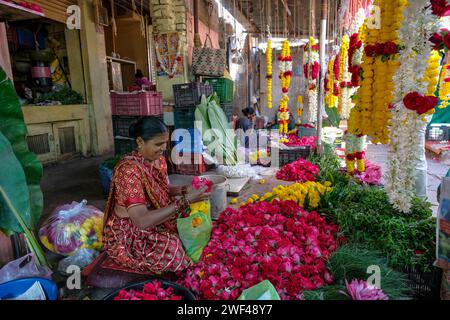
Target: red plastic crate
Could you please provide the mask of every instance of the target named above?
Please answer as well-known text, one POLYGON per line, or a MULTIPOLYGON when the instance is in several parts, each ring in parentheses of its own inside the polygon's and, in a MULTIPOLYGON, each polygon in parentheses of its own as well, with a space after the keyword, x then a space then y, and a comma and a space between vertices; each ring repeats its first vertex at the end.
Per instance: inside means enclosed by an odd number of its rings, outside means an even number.
POLYGON ((112 115, 117 116, 146 116, 159 115, 163 113, 162 92, 150 92, 128 93, 119 93, 111 92, 111 99, 112 115))
POLYGON ((207 171, 207 167, 205 162, 204 161, 202 154, 197 154, 191 153, 191 163, 189 164, 185 164, 181 163, 182 156, 178 157, 178 154, 175 160, 175 164, 177 174, 188 175, 200 175, 206 172, 207 171))

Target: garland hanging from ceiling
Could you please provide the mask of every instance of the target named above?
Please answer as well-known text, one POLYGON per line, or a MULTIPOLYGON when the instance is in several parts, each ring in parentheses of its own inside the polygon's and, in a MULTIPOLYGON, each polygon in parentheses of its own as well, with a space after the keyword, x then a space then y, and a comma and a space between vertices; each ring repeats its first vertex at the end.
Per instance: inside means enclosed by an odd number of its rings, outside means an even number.
POLYGON ((308 112, 309 118, 307 119, 308 123, 314 123, 317 121, 318 105, 318 92, 317 83, 319 75, 319 71, 320 67, 319 62, 319 46, 317 40, 312 37, 311 36, 309 42, 305 49, 303 71, 304 78, 307 80, 308 86, 308 112))
POLYGON ((280 64, 280 74, 282 93, 278 114, 279 129, 280 135, 280 142, 289 142, 289 139, 287 137, 288 130, 288 126, 290 121, 289 108, 289 90, 293 73, 292 70, 292 61, 293 61, 290 50, 290 45, 288 40, 284 40, 282 44, 282 49, 281 54, 278 59, 280 64))

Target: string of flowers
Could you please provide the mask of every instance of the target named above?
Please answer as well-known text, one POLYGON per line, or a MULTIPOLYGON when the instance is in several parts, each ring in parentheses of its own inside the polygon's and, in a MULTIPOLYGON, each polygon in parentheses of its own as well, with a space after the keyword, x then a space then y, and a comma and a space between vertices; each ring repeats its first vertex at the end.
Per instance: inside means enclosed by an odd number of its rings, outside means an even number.
POLYGON ((360 38, 360 33, 356 33, 351 36, 350 40, 348 58, 348 70, 351 74, 351 87, 360 87, 360 79, 362 59, 364 51, 363 42, 360 38))
POLYGON ((325 90, 326 94, 325 99, 325 104, 326 104, 328 108, 335 108, 337 107, 338 99, 337 95, 335 93, 335 61, 338 60, 337 57, 332 57, 329 62, 328 65, 328 70, 325 81, 325 90))
POLYGON ((319 46, 317 40, 312 37, 310 37, 308 45, 305 48, 303 71, 304 76, 308 83, 308 123, 315 123, 317 120, 318 104, 317 100, 318 98, 317 83, 319 75, 319 71, 320 67, 319 62, 319 46))
POLYGON ((301 123, 301 118, 303 114, 303 98, 300 94, 297 98, 297 124, 300 125, 301 123))
MULTIPOLYGON (((157 67, 161 68, 161 70, 167 74, 170 80, 171 79, 176 75, 178 68, 178 64, 183 61, 182 60, 181 52, 182 46, 182 42, 179 38, 178 43, 177 52, 175 57, 176 57, 173 64, 171 69, 169 71, 169 66, 166 66, 165 61, 161 56, 159 48, 158 41, 155 41, 155 46, 157 62, 157 67)), ((169 65, 169 58, 167 58, 167 62, 169 65)))
POLYGON ((272 56, 272 52, 271 39, 269 39, 267 43, 267 51, 266 55, 267 63, 267 72, 266 76, 267 82, 267 99, 268 109, 272 109, 273 107, 273 100, 272 91, 273 77, 272 56))
POLYGON ((391 1, 383 0, 378 0, 373 4, 381 8, 381 29, 371 28, 366 24, 364 28, 366 43, 364 49, 363 66, 362 64, 364 78, 361 82, 361 87, 358 92, 356 102, 357 106, 354 108, 357 119, 353 121, 352 125, 357 127, 350 128, 351 133, 358 135, 363 134, 371 136, 373 143, 378 143, 387 144, 389 141, 389 131, 388 127, 391 116, 389 112, 389 107, 393 100, 393 92, 395 85, 392 78, 400 64, 398 57, 398 52, 400 48, 397 42, 397 30, 401 26, 402 16, 402 12, 408 2, 404 0, 395 0, 391 1))
POLYGON ((355 169, 359 172, 364 172, 366 168, 365 165, 365 154, 366 136, 362 135, 357 136, 357 135, 352 134, 347 131, 344 136, 344 139, 346 143, 346 164, 347 172, 351 174, 355 171, 355 169))
POLYGON ((450 101, 450 64, 446 64, 442 69, 439 84, 439 99, 441 102, 439 106, 439 108, 443 109, 447 107, 449 105, 450 101))
POLYGON ((396 85, 394 94, 395 98, 391 108, 392 119, 388 161, 389 166, 385 188, 391 202, 395 208, 407 214, 410 210, 412 198, 415 194, 415 166, 417 162, 417 153, 423 151, 418 149, 420 145, 420 131, 425 123, 424 118, 426 113, 434 108, 437 103, 437 98, 432 96, 425 96, 428 92, 428 82, 422 80, 428 67, 428 62, 432 48, 431 42, 427 41, 438 28, 438 18, 432 14, 428 0, 410 1, 404 12, 405 18, 399 32, 399 40, 405 46, 400 55, 401 65, 394 77, 396 85))
POLYGON ((338 111, 341 116, 341 118, 348 119, 348 116, 346 117, 350 112, 349 103, 351 103, 349 92, 349 88, 352 84, 348 81, 349 79, 349 74, 347 69, 348 57, 349 44, 350 40, 348 36, 344 34, 342 41, 339 57, 340 57, 339 66, 339 81, 340 93, 338 96, 338 111))
POLYGON ((280 143, 289 142, 289 139, 287 137, 289 121, 289 94, 288 96, 291 80, 292 74, 292 58, 290 50, 290 45, 288 40, 284 40, 282 45, 282 49, 281 54, 278 59, 280 64, 280 75, 282 91, 282 95, 278 112, 278 117, 280 137, 280 143))

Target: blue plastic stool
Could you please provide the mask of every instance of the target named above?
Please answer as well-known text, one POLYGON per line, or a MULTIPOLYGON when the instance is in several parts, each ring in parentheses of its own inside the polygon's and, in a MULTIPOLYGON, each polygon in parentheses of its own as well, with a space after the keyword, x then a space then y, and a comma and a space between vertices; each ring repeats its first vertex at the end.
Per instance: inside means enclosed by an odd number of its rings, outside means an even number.
POLYGON ((58 300, 58 288, 56 284, 52 281, 45 278, 36 278, 25 278, 13 280, 2 284, 0 284, 0 299, 11 299, 21 295, 27 291, 36 282, 40 283, 46 295, 47 300, 58 300))

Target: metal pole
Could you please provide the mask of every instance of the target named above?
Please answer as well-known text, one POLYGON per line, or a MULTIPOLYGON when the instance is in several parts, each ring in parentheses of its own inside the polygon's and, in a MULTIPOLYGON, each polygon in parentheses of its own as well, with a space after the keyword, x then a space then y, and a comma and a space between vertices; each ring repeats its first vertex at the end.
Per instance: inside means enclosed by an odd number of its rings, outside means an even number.
POLYGON ((318 102, 317 125, 317 148, 318 154, 323 154, 322 131, 322 120, 323 116, 322 112, 324 103, 324 77, 326 73, 326 52, 327 30, 328 0, 322 0, 322 8, 320 32, 320 69, 318 102))

